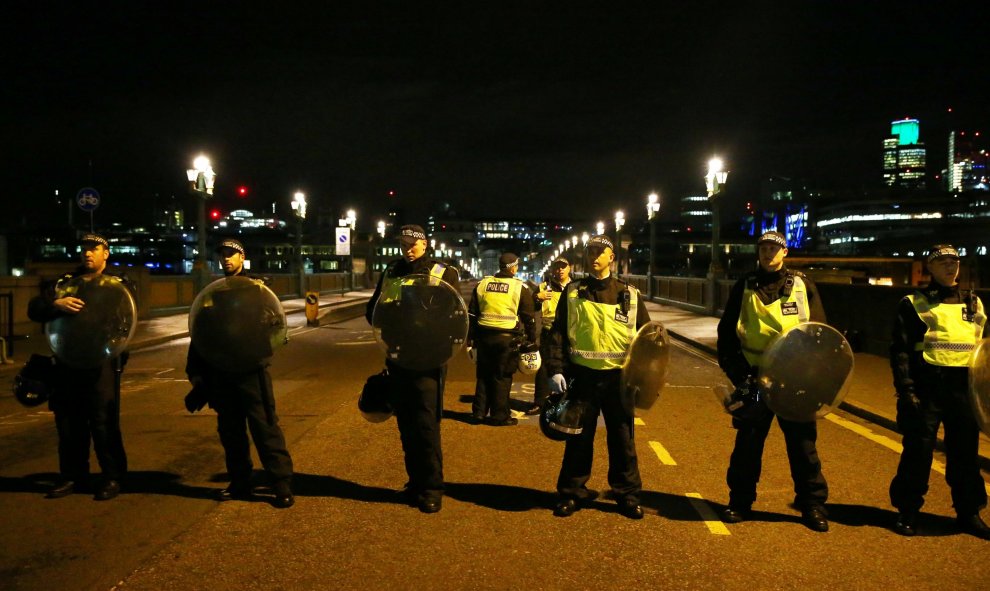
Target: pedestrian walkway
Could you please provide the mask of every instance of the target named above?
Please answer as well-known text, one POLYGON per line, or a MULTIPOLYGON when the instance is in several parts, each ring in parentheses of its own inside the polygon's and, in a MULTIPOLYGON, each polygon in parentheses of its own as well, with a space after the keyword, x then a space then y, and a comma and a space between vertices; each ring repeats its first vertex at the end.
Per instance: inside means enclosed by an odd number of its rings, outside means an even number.
MULTIPOLYGON (((840 408, 852 414, 890 430, 896 431, 896 401, 889 362, 886 357, 865 353, 856 353, 852 383, 840 408)), ((684 310, 676 307, 648 302, 647 306, 652 319, 661 321, 672 338, 716 355, 718 318, 684 310)), ((990 438, 981 433, 979 449, 984 469, 990 469, 990 438)), ((943 434, 940 429, 939 440, 941 444, 943 434)))

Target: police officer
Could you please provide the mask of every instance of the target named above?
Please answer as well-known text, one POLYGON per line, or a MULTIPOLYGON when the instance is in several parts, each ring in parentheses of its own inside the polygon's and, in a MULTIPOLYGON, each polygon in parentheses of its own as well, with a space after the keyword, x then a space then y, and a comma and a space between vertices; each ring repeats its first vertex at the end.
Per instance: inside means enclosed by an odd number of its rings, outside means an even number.
POLYGON ((469 344, 477 349, 476 377, 478 382, 472 408, 471 422, 480 423, 490 413, 488 424, 495 426, 509 426, 518 424, 518 420, 510 416, 509 402, 513 376, 519 364, 518 354, 537 350, 537 327, 534 297, 528 286, 515 277, 518 267, 518 256, 508 252, 499 257, 499 272, 480 281, 474 290, 470 304, 469 344))
MULTIPOLYGON (((120 493, 120 482, 127 470, 127 461, 120 428, 120 375, 129 355, 126 351, 120 355, 107 360, 97 368, 87 369, 72 368, 56 360, 53 371, 53 390, 49 403, 55 417, 58 440, 60 479, 46 494, 46 498, 61 498, 89 485, 89 449, 91 440, 102 474, 94 495, 95 500, 111 500, 120 493)), ((56 297, 57 282, 43 287, 42 294, 29 301, 28 314, 31 320, 44 323, 65 315, 79 314, 87 305, 83 300, 72 296, 56 297)), ((64 281, 78 276, 106 274, 121 277, 126 287, 131 288, 124 277, 106 268, 110 253, 108 240, 100 235, 88 232, 80 238, 81 265, 59 281, 64 281)))
POLYGON ((987 335, 987 320, 981 300, 971 291, 961 289, 957 283, 960 267, 958 251, 951 245, 941 244, 931 247, 925 263, 932 280, 926 287, 903 298, 898 305, 890 350, 891 364, 897 396, 897 425, 903 436, 903 449, 897 471, 889 490, 892 505, 898 509, 899 515, 894 528, 897 534, 915 536, 918 512, 924 504, 939 426, 943 423, 946 460, 946 477, 960 530, 990 541, 990 529, 978 514, 987 504, 986 488, 977 463, 979 430, 968 402, 968 362, 975 345, 987 335))
MULTIPOLYGON (((757 241, 759 268, 739 279, 731 290, 717 329, 717 346, 719 365, 736 388, 754 388, 763 352, 773 337, 790 327, 806 321, 825 322, 825 314, 814 284, 801 273, 787 269, 784 260, 788 252, 785 237, 779 232, 767 231, 757 241)), ((745 415, 733 417, 732 424, 736 431, 735 443, 728 468, 729 504, 722 516, 726 523, 741 522, 749 517, 761 471, 764 444, 774 417, 762 399, 756 399, 745 415)), ((813 531, 824 532, 829 529, 825 506, 828 490, 816 448, 817 422, 796 422, 776 417, 783 432, 795 491, 795 504, 802 512, 802 522, 813 531)))
MULTIPOLYGON (((540 352, 542 360, 549 358, 550 331, 552 327, 560 297, 566 287, 570 282, 570 274, 571 268, 569 263, 564 257, 558 257, 551 265, 549 277, 539 285, 539 290, 535 296, 535 304, 540 307, 541 325, 540 352)), ((550 383, 547 365, 543 364, 537 372, 534 383, 534 405, 525 411, 527 415, 535 415, 539 414, 550 393, 550 383)))
POLYGON ((564 300, 557 308, 551 331, 548 362, 553 391, 561 394, 570 387, 588 406, 581 433, 567 439, 557 485, 558 499, 554 511, 555 516, 569 517, 582 505, 595 499, 599 494, 585 486, 591 474, 595 433, 599 414, 604 416, 609 460, 608 481, 621 514, 632 519, 644 517, 638 498, 642 487, 633 435, 634 410, 632 396, 621 397, 621 367, 637 330, 651 319, 639 291, 611 274, 610 267, 615 258, 612 241, 603 235, 590 238, 586 246, 586 260, 590 269, 590 275, 568 285, 562 296, 564 300))
MULTIPOLYGON (((273 507, 288 508, 294 504, 291 482, 293 466, 277 416, 271 378, 267 366, 244 372, 232 372, 212 365, 190 345, 187 358, 186 372, 194 390, 186 398, 186 407, 193 413, 207 403, 217 414, 217 429, 225 454, 225 462, 230 481, 229 485, 216 493, 217 501, 252 498, 251 476, 253 470, 248 433, 249 429, 260 460, 270 481, 274 495, 273 507)), ((244 272, 245 248, 239 240, 229 238, 223 240, 216 249, 224 275, 256 278, 244 272)))
MULTIPOLYGON (((440 429, 443 401, 443 386, 446 373, 446 365, 421 371, 405 369, 386 359, 393 402, 405 459, 405 467, 409 480, 402 493, 424 513, 440 512, 444 488, 440 429)), ((403 258, 391 262, 382 274, 375 291, 367 305, 366 318, 371 324, 375 307, 382 296, 383 289, 401 281, 404 277, 415 274, 427 275, 437 280, 441 280, 458 289, 458 271, 427 255, 427 239, 423 227, 416 225, 404 225, 400 230, 399 240, 403 258)))

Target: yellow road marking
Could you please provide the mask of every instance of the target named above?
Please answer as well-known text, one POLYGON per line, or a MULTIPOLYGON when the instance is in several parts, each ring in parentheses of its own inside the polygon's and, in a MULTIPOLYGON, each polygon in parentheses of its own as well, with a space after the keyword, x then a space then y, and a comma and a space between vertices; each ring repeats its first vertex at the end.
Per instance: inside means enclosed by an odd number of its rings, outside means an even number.
POLYGON ((649 445, 653 450, 661 462, 666 465, 677 465, 673 458, 659 442, 655 441, 649 441, 649 445))
POLYGON ((640 418, 635 416, 634 421, 634 425, 641 426, 645 426, 645 422, 640 418))
POLYGON ((717 535, 731 535, 730 532, 723 522, 719 519, 707 501, 698 493, 685 493, 695 510, 703 520, 710 533, 717 535))
MULTIPOLYGON (((903 446, 891 438, 875 433, 870 429, 866 427, 840 417, 832 413, 828 413, 825 418, 866 438, 887 448, 899 454, 903 451, 903 446)), ((945 474, 945 464, 938 460, 933 460, 932 466, 932 470, 944 476, 945 474)), ((990 484, 986 484, 985 487, 990 494, 990 484)))

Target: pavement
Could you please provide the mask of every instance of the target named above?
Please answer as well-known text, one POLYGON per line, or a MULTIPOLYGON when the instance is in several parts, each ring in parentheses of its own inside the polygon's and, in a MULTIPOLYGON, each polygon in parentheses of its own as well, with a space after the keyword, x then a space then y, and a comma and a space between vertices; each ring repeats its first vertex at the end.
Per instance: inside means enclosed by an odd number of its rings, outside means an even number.
MULTIPOLYGON (((840 409, 896 433, 896 402, 889 365, 886 357, 856 352, 852 383, 840 409)), ((715 356, 718 318, 685 310, 672 306, 648 302, 647 306, 652 319, 662 321, 671 338, 715 356)), ((188 336, 188 313, 181 313, 141 320, 129 349, 134 351, 188 336)), ((361 304, 371 297, 373 290, 368 289, 320 297, 319 315, 326 323, 329 316, 361 304)), ((0 365, 0 378, 11 378, 32 353, 49 354, 43 335, 39 333, 16 343, 16 356, 11 363, 0 365)), ((990 438, 981 433, 979 445, 980 460, 983 468, 990 471, 990 438)), ((305 313, 305 299, 299 298, 281 301, 287 315, 305 313)), ((943 444, 943 434, 940 429, 939 446, 943 444)))

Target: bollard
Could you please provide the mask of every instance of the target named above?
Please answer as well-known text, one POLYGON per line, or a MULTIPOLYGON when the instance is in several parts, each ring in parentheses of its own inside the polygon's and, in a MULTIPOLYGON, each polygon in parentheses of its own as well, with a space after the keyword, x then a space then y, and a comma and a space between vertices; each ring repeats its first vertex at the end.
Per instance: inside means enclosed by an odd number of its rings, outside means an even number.
POLYGON ((319 308, 319 293, 314 291, 306 292, 305 301, 305 313, 307 320, 307 324, 310 326, 318 326, 319 324, 318 314, 319 308))
POLYGON ((7 354, 7 346, 6 341, 4 337, 0 337, 0 364, 10 364, 14 363, 13 360, 8 359, 7 354))

